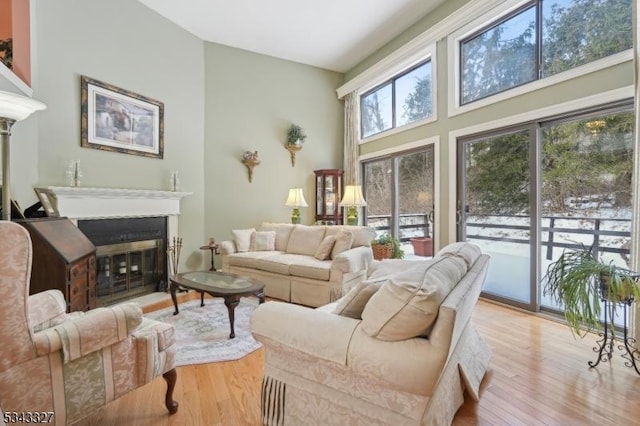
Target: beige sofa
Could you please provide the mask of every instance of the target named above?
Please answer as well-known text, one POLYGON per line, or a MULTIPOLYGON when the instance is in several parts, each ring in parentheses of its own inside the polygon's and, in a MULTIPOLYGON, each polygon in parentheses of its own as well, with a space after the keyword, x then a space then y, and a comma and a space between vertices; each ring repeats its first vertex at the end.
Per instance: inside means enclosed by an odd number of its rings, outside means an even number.
POLYGON ((372 228, 357 226, 311 226, 276 223, 264 223, 257 229, 233 230, 234 240, 221 242, 222 271, 255 278, 265 283, 265 294, 270 297, 314 307, 322 306, 340 297, 345 289, 349 288, 365 278, 367 267, 373 260, 370 244, 375 237, 375 232, 372 228))
POLYGON ((262 389, 262 420, 265 425, 449 425, 463 401, 464 389, 476 401, 479 396, 479 386, 489 364, 490 350, 471 322, 471 315, 486 276, 489 258, 476 245, 456 243, 445 248, 431 260, 411 261, 388 260, 372 264, 369 276, 338 301, 317 309, 278 302, 268 302, 257 308, 252 318, 252 334, 265 346, 265 373, 262 389))

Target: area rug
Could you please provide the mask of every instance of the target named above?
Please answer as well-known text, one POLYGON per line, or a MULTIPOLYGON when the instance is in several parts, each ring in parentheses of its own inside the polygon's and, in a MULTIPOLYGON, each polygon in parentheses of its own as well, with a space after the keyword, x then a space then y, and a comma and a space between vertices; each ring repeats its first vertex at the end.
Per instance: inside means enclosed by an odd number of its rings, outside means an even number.
POLYGON ((239 305, 235 308, 235 338, 229 339, 230 329, 227 309, 222 298, 205 298, 205 306, 200 308, 200 300, 194 300, 179 304, 179 314, 174 316, 174 306, 145 314, 146 317, 174 325, 176 331, 175 344, 177 350, 176 357, 176 366, 209 363, 214 362, 236 360, 241 358, 263 346, 253 338, 250 332, 250 319, 254 310, 258 304, 258 300, 247 298, 241 298, 239 305))

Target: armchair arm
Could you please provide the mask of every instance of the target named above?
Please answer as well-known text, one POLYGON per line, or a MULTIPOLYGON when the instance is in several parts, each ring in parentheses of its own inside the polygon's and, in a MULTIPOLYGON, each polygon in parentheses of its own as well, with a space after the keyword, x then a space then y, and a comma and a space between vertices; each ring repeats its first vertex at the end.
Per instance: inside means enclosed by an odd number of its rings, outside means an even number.
POLYGON ((343 252, 334 258, 331 265, 331 269, 336 269, 344 274, 357 272, 366 270, 373 261, 373 253, 371 247, 359 246, 343 252))
POLYGON ((28 297, 29 327, 35 332, 57 325, 63 322, 67 319, 66 306, 66 302, 63 294, 58 290, 48 290, 43 292, 34 294, 28 297))
POLYGON ((65 363, 69 362, 123 340, 142 322, 142 312, 140 307, 133 303, 126 303, 107 308, 97 308, 76 319, 66 321, 54 327, 35 333, 34 341, 38 355, 41 356, 62 349, 65 363))
POLYGON ((360 321, 326 312, 292 304, 272 301, 262 304, 255 310, 251 320, 251 328, 253 336, 266 345, 273 341, 318 358, 346 365, 347 353, 352 334, 360 321))

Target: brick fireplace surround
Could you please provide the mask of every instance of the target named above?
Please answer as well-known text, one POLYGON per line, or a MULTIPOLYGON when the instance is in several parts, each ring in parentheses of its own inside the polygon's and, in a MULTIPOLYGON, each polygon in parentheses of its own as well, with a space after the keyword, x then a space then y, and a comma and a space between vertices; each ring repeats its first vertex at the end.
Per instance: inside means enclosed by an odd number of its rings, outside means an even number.
POLYGON ((87 235, 98 248, 98 305, 108 304, 154 290, 144 275, 152 273, 146 263, 160 261, 165 263, 156 267, 161 274, 168 270, 166 254, 166 241, 171 241, 178 233, 178 216, 180 212, 180 199, 193 193, 166 191, 105 188, 63 187, 49 186, 41 189, 54 195, 55 203, 60 215, 69 218, 75 224, 95 235, 87 235), (136 250, 125 249, 120 255, 112 251, 118 247, 117 241, 104 241, 104 237, 99 237, 101 220, 105 220, 106 239, 120 238, 123 243, 128 236, 135 242, 136 250), (123 291, 120 284, 116 282, 116 275, 125 272, 120 281, 126 281, 127 285, 138 280, 143 285, 132 285, 131 291, 123 291), (136 223, 148 223, 167 228, 154 231, 146 228, 136 229, 136 223), (154 238, 160 238, 157 248, 153 249, 147 246, 154 238), (112 284, 110 291, 100 286, 107 281, 112 284), (115 227, 119 223, 124 224, 120 235, 115 227), (154 260, 145 262, 146 257, 154 260), (150 237, 139 237, 146 235, 150 237))

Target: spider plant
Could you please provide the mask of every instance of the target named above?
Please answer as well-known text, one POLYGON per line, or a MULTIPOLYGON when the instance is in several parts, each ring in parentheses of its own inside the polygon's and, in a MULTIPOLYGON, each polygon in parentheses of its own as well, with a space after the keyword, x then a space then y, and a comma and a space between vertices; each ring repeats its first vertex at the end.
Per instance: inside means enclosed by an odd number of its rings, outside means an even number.
POLYGON ((550 264, 543 279, 544 285, 544 294, 549 296, 564 309, 564 315, 568 325, 574 334, 583 337, 587 332, 602 329, 600 318, 602 307, 601 300, 607 300, 612 301, 611 314, 607 320, 609 328, 613 329, 616 308, 623 303, 629 304, 634 300, 640 299, 640 288, 637 283, 639 274, 628 269, 620 267, 611 263, 605 263, 594 256, 591 248, 583 247, 577 250, 565 250, 557 260, 550 264))

